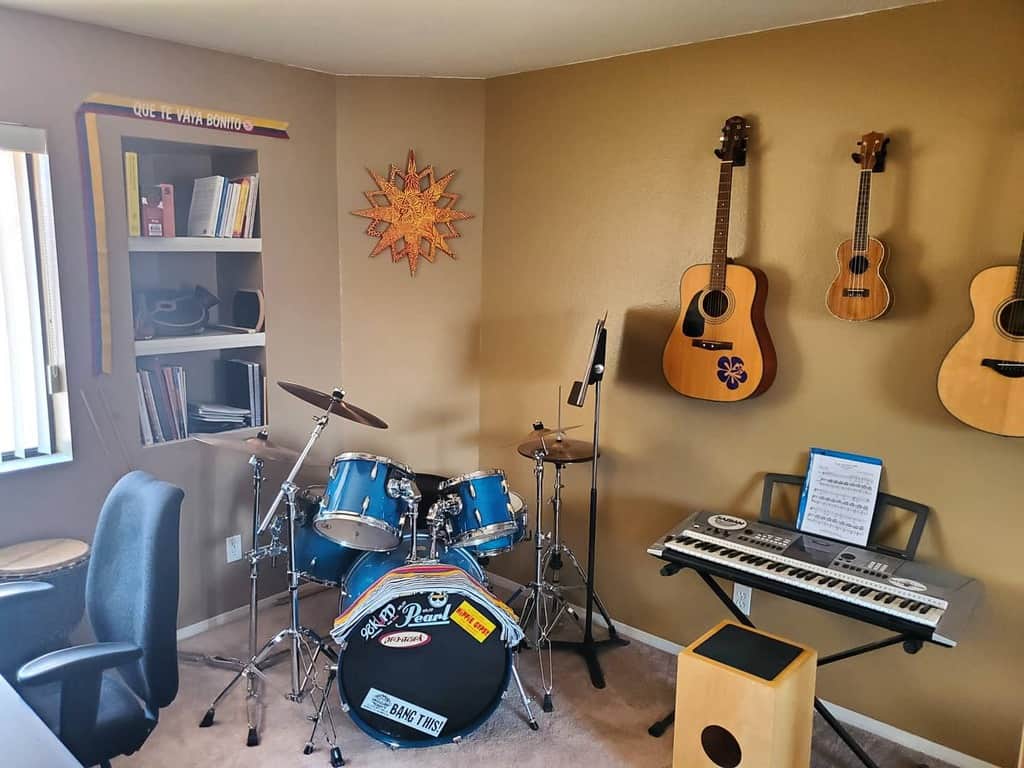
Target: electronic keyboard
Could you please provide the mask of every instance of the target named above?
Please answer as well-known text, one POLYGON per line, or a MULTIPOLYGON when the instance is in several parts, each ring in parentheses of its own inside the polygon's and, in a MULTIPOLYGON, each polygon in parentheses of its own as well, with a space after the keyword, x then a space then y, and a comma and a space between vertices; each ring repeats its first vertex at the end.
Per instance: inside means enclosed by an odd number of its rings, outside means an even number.
POLYGON ((684 521, 649 547, 647 552, 661 559, 777 594, 942 645, 954 647, 984 592, 981 582, 928 565, 833 540, 804 534, 784 527, 728 515, 700 511, 684 521))

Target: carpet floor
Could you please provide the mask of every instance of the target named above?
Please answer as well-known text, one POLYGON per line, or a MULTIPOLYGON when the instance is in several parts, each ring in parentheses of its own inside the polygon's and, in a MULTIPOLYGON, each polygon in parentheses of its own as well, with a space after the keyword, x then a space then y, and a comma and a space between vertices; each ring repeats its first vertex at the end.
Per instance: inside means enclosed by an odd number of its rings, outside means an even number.
MULTIPOLYGON (((675 657, 635 642, 602 655, 608 686, 603 691, 592 688, 581 660, 574 655, 555 652, 554 713, 543 713, 536 653, 524 653, 518 665, 541 729, 535 733, 526 726, 522 706, 513 686, 493 717, 459 744, 425 749, 394 751, 367 736, 342 712, 336 689, 328 697, 346 764, 358 768, 485 766, 496 768, 636 767, 667 768, 671 765, 672 731, 657 739, 647 734, 647 727, 673 707, 675 657)), ((183 662, 180 667, 180 691, 174 703, 161 713, 159 725, 139 753, 112 761, 115 768, 251 767, 302 768, 329 766, 327 747, 321 738, 311 756, 301 752, 309 736, 311 702, 293 703, 282 697, 289 685, 287 662, 268 669, 270 686, 264 697, 261 745, 247 749, 244 687, 239 687, 218 707, 215 726, 203 729, 196 726, 213 699, 232 676, 229 671, 183 662)), ((239 657, 244 654, 248 624, 242 619, 181 642, 179 650, 239 657)), ((882 768, 950 768, 872 735, 856 732, 866 750, 882 768)), ((815 727, 812 768, 860 768, 860 763, 818 717, 815 727)), ((302 621, 325 635, 337 611, 335 592, 321 592, 302 599, 302 621)), ((260 613, 261 634, 268 638, 287 622, 287 605, 276 605, 260 613)))

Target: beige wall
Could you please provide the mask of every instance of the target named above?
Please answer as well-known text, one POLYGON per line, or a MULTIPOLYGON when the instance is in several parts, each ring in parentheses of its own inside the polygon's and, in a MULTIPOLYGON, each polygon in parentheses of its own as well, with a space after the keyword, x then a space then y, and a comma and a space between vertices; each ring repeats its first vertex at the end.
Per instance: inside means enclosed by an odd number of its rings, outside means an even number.
MULTIPOLYGON (((102 118, 101 134, 108 155, 119 151, 119 133, 253 147, 260 151, 264 283, 268 306, 267 368, 271 378, 291 378, 327 386, 340 372, 337 331, 339 321, 336 190, 332 172, 335 156, 334 81, 327 76, 32 15, 0 9, 0 119, 45 128, 49 139, 68 364, 75 459, 71 464, 0 476, 4 513, 0 544, 44 536, 76 536, 90 541, 100 505, 111 484, 129 466, 145 469, 186 489, 182 520, 180 625, 188 624, 239 606, 246 601, 248 577, 244 564, 225 564, 224 537, 240 531, 247 542, 249 496, 245 456, 221 455, 194 444, 140 448, 133 386, 134 366, 123 206, 119 205, 118 161, 105 156, 107 197, 110 201, 111 279, 113 288, 114 374, 95 378, 91 369, 86 257, 78 154, 74 132, 74 111, 93 90, 153 98, 289 120, 291 140, 247 139, 200 129, 166 129, 134 120, 102 118), (105 452, 85 409, 82 393, 91 406, 110 452, 105 452), (118 449, 119 436, 127 448, 127 463, 118 449), (113 418, 108 417, 103 399, 110 403, 113 418)), ((271 386, 269 406, 278 438, 294 442, 306 431, 309 409, 271 386)), ((281 589, 280 576, 264 582, 265 592, 281 589)))
POLYGON ((412 466, 418 471, 452 475, 474 470, 478 467, 480 305, 484 200, 484 81, 399 78, 344 78, 337 78, 338 225, 341 259, 343 385, 353 401, 379 414, 391 425, 387 432, 345 425, 345 449, 376 452, 412 466), (457 208, 474 214, 474 218, 456 223, 462 236, 449 241, 458 259, 439 254, 434 264, 422 259, 415 277, 410 276, 406 261, 392 264, 389 251, 369 258, 377 239, 365 233, 370 220, 350 214, 369 205, 363 193, 377 188, 365 169, 385 175, 390 162, 404 169, 409 148, 414 149, 420 167, 433 163, 437 178, 453 169, 458 171, 448 190, 461 195, 457 208))
MULTIPOLYGON (((680 643, 691 640, 722 616, 722 610, 691 573, 664 580, 645 546, 689 512, 704 507, 755 514, 763 471, 802 471, 809 445, 851 450, 884 457, 886 488, 935 508, 920 556, 984 580, 989 596, 961 648, 929 648, 913 659, 894 649, 820 671, 822 696, 944 744, 1005 765, 1012 761, 1019 736, 1024 665, 1019 478, 1024 467, 1024 444, 968 430, 944 412, 935 394, 936 371, 946 350, 969 323, 968 280, 982 266, 1014 262, 1021 237, 1024 165, 1024 5, 1014 0, 953 1, 493 80, 487 83, 487 194, 482 331, 481 460, 510 468, 516 488, 530 489, 531 467, 507 447, 538 415, 553 421, 556 386, 577 376, 595 317, 609 310, 609 373, 606 381, 598 585, 614 617, 680 643), (717 163, 711 155, 725 117, 747 114, 755 123, 748 167, 737 170, 731 251, 768 272, 768 320, 779 354, 779 376, 772 390, 755 401, 727 406, 688 400, 674 393, 661 377, 661 350, 678 309, 678 281, 685 266, 709 259, 717 163), (823 304, 837 242, 850 235, 856 198, 853 142, 869 129, 892 134, 888 170, 874 181, 871 229, 891 246, 895 309, 881 322, 854 326, 830 318, 823 304)), ((808 641, 825 654, 881 635, 867 627, 759 594, 753 598, 753 618, 766 628, 808 641)), ((584 547, 586 469, 568 471, 567 530, 578 552, 584 547)), ((500 571, 527 579, 526 548, 498 562, 500 571)), ((590 419, 590 407, 565 419, 590 419)))

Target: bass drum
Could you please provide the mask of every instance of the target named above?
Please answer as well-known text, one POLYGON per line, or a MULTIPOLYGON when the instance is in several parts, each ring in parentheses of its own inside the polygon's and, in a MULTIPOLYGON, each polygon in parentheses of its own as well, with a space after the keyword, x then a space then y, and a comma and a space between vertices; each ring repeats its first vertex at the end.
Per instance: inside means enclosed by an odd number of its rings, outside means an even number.
MULTIPOLYGON (((337 677, 340 698, 350 717, 365 734, 394 748, 429 747, 458 740, 480 727, 499 706, 512 674, 512 652, 488 617, 493 616, 485 598, 430 589, 431 576, 425 573, 421 591, 392 598, 354 628, 340 648, 337 677), (483 640, 474 635, 460 616, 474 615, 492 628, 483 640), (390 625, 383 629, 376 625, 378 616, 389 616, 390 625)), ((347 583, 349 604, 374 588, 375 581, 392 569, 404 565, 410 542, 408 535, 397 551, 403 553, 366 553, 352 568, 347 583)), ((439 555, 440 562, 459 567, 481 582, 484 574, 471 555, 459 548, 450 548, 439 555)), ((428 536, 417 536, 418 549, 430 547, 428 536)))

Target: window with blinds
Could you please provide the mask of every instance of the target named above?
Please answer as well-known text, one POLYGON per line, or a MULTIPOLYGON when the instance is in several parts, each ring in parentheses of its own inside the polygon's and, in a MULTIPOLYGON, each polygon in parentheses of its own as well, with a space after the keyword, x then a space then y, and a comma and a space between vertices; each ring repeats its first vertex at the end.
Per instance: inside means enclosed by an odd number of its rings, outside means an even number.
POLYGON ((35 465, 49 457, 69 457, 71 447, 64 370, 64 353, 60 311, 50 172, 45 146, 45 132, 20 126, 0 125, 0 472, 35 465))

